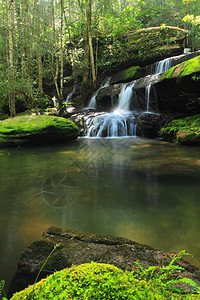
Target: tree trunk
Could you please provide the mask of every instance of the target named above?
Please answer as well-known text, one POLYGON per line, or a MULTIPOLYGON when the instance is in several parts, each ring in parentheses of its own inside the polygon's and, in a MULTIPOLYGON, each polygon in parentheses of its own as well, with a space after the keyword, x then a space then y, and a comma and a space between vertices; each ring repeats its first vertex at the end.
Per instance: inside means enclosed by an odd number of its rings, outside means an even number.
POLYGON ((39 5, 38 0, 34 0, 34 13, 35 11, 34 20, 34 25, 37 32, 37 40, 35 40, 36 61, 37 65, 38 73, 38 91, 42 93, 44 92, 43 89, 43 67, 42 63, 41 52, 40 50, 42 46, 42 41, 41 43, 42 37, 42 28, 40 24, 40 20, 39 15, 40 11, 39 10, 39 5))
POLYGON ((13 40, 12 23, 11 12, 12 6, 12 2, 14 1, 7 0, 8 16, 8 21, 9 39, 9 58, 10 76, 11 85, 10 83, 11 88, 10 99, 9 107, 10 111, 10 114, 13 118, 16 114, 15 105, 15 84, 14 73, 13 54, 13 40))
POLYGON ((64 77, 63 72, 64 74, 63 69, 63 28, 64 12, 64 0, 61 0, 61 22, 60 39, 60 48, 61 46, 60 53, 60 62, 61 66, 60 73, 60 97, 59 102, 60 106, 62 106, 63 96, 63 89, 64 77))
POLYGON ((38 88, 39 92, 43 93, 43 77, 42 62, 41 55, 39 51, 38 51, 36 55, 37 62, 38 68, 38 88))
POLYGON ((86 36, 85 48, 84 61, 85 65, 84 70, 82 82, 81 94, 82 102, 84 105, 85 107, 88 103, 87 99, 88 93, 88 85, 89 69, 89 46, 88 41, 86 36))
POLYGON ((91 0, 87 0, 86 19, 87 17, 87 30, 88 40, 90 55, 90 62, 92 74, 92 78, 93 86, 96 87, 96 78, 95 69, 94 56, 92 43, 91 28, 91 0))

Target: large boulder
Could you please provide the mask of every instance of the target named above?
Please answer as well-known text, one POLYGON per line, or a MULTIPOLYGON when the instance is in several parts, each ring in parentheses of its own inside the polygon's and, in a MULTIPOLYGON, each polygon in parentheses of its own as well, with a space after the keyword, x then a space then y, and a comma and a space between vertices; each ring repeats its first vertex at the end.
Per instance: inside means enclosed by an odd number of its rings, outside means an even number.
POLYGON ((24 116, 7 119, 0 122, 0 147, 15 146, 19 146, 45 144, 52 143, 63 142, 76 139, 79 133, 78 127, 71 121, 63 118, 53 116, 37 115, 30 115, 28 116, 24 116))
POLYGON ((196 109, 196 113, 200 112, 199 108, 198 101, 196 101, 200 95, 200 54, 199 56, 179 64, 173 67, 168 71, 162 74, 160 78, 159 82, 154 85, 157 90, 158 104, 158 111, 165 113, 193 113, 194 105, 196 109))
MULTIPOLYGON (((139 261, 142 266, 146 268, 153 265, 168 265, 172 259, 173 255, 151 247, 123 238, 104 235, 82 233, 57 227, 51 227, 45 232, 40 240, 33 243, 23 252, 19 260, 18 268, 10 287, 10 294, 24 288, 30 284, 33 284, 37 275, 44 263, 46 261, 45 267, 42 269, 40 279, 52 273, 56 270, 58 271, 73 265, 79 265, 85 263, 89 263, 92 261, 100 263, 107 263, 112 264, 123 270, 129 269, 130 270, 135 266, 135 262, 139 261), (59 244, 52 256, 45 260, 56 244, 59 244)), ((186 270, 185 275, 199 283, 200 279, 200 270, 196 267, 191 265, 182 259, 178 264, 186 270)))
POLYGON ((99 61, 99 66, 103 71, 118 70, 135 65, 136 66, 143 66, 147 65, 164 58, 183 53, 183 46, 187 31, 178 27, 166 26, 157 27, 145 28, 128 33, 127 35, 119 36, 116 41, 112 41, 114 39, 107 37, 104 41, 103 38, 99 38, 99 55, 101 59, 99 61))

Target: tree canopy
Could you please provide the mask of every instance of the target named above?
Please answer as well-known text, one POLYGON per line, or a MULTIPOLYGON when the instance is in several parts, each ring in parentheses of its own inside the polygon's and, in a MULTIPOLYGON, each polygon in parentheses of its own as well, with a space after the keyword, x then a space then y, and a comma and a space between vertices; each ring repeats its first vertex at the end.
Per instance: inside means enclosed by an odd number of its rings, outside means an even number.
POLYGON ((189 30, 189 45, 193 51, 200 48, 200 6, 197 0, 145 0, 62 0, 0 0, 1 7, 0 14, 0 110, 15 116, 15 110, 20 111, 39 106, 45 107, 49 100, 47 95, 49 82, 53 82, 60 106, 62 105, 63 87, 65 83, 82 78, 84 85, 91 84, 95 86, 98 75, 98 58, 97 54, 98 38, 102 37, 115 39, 120 36, 137 29, 154 26, 167 25, 177 26, 189 30), (68 64, 71 68, 71 73, 66 72, 64 66, 68 64))

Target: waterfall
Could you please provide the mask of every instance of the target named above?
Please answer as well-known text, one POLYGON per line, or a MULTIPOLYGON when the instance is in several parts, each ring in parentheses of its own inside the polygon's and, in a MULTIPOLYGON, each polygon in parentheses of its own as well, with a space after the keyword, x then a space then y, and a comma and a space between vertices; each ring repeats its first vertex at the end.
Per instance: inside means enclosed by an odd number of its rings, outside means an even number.
POLYGON ((151 88, 151 84, 149 84, 145 89, 145 93, 146 107, 146 112, 149 112, 149 108, 150 96, 151 88))
POLYGON ((67 96, 65 103, 71 102, 70 101, 72 98, 73 94, 74 94, 76 89, 76 85, 74 85, 72 89, 71 90, 71 91, 67 96))
POLYGON ((154 63, 154 64, 151 65, 151 75, 153 75, 157 74, 162 73, 169 70, 172 66, 173 59, 180 56, 173 56, 175 57, 170 57, 154 63))
MULTIPOLYGON (((134 100, 137 100, 136 95, 134 92, 134 86, 143 80, 145 83, 145 105, 146 105, 144 113, 153 114, 157 111, 156 104, 157 99, 156 90, 152 89, 154 83, 159 80, 159 74, 168 70, 171 68, 173 58, 167 58, 158 62, 157 62, 151 66, 151 74, 139 79, 129 83, 124 84, 119 95, 119 99, 118 106, 114 108, 112 112, 108 113, 101 113, 95 116, 90 123, 87 130, 86 135, 88 137, 107 137, 136 136, 137 130, 137 126, 135 123, 135 119, 139 112, 134 112, 130 110, 130 104, 133 104, 134 100)), ((96 98, 100 90, 108 86, 111 78, 107 78, 96 92, 91 98, 89 103, 88 108, 96 108, 96 98)), ((112 95, 111 97, 111 102, 113 102, 112 95)))
POLYGON ((94 94, 91 98, 88 105, 88 108, 92 108, 95 109, 96 107, 96 97, 101 89, 102 89, 109 86, 110 81, 111 77, 108 77, 102 84, 100 87, 94 94))
POLYGON ((152 65, 151 70, 151 76, 149 77, 150 79, 148 84, 145 88, 145 93, 146 111, 147 113, 150 112, 150 98, 152 83, 157 74, 159 74, 167 71, 171 68, 172 62, 173 57, 171 57, 157 62, 152 65))
POLYGON ((137 81, 134 81, 130 84, 125 84, 123 87, 119 96, 119 103, 117 109, 117 110, 125 112, 129 112, 130 110, 130 104, 131 98, 133 94, 133 89, 136 82, 137 81))
POLYGON ((172 58, 167 58, 165 59, 160 61, 156 63, 155 64, 155 72, 154 74, 162 73, 169 70, 171 67, 172 58))
POLYGON ((135 84, 135 81, 130 84, 125 84, 123 87, 119 96, 119 103, 117 107, 113 112, 100 115, 96 116, 93 120, 92 124, 89 129, 87 133, 87 137, 111 137, 128 136, 132 136, 136 135, 136 126, 134 123, 135 117, 130 111, 130 102, 133 95, 133 88, 135 84))

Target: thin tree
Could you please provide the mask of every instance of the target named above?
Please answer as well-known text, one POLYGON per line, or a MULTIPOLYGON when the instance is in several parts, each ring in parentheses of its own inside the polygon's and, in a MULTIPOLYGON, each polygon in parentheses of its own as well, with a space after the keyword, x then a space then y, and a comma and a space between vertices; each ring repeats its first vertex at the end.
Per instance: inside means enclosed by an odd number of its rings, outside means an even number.
POLYGON ((60 73, 60 97, 59 101, 60 106, 62 106, 63 96, 63 90, 64 78, 64 74, 63 70, 64 66, 62 65, 64 65, 63 58, 63 32, 64 34, 63 30, 64 16, 64 0, 60 0, 61 2, 60 1, 61 7, 61 21, 60 38, 60 62, 61 66, 60 73))
POLYGON ((12 18, 12 14, 11 12, 14 0, 7 0, 8 25, 9 41, 9 59, 10 77, 10 97, 9 106, 10 114, 13 118, 16 114, 15 103, 15 83, 14 72, 13 53, 13 33, 12 18))
POLYGON ((91 0, 87 0, 86 14, 87 26, 87 32, 89 48, 90 56, 90 61, 92 76, 92 81, 95 88, 96 86, 96 78, 95 69, 94 56, 92 43, 91 26, 91 14, 92 4, 91 0))

